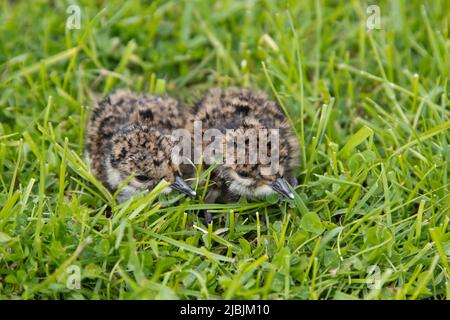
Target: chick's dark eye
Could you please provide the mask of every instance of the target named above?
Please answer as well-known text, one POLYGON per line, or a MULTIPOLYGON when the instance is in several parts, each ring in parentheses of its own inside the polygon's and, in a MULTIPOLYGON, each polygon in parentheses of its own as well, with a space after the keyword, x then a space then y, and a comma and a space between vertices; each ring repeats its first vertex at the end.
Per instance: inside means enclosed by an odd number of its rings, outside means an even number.
POLYGON ((138 181, 143 182, 148 181, 149 179, 149 177, 144 175, 137 175, 136 178, 138 181))
POLYGON ((238 172, 238 175, 244 178, 246 178, 250 177, 250 174, 247 172, 238 172))

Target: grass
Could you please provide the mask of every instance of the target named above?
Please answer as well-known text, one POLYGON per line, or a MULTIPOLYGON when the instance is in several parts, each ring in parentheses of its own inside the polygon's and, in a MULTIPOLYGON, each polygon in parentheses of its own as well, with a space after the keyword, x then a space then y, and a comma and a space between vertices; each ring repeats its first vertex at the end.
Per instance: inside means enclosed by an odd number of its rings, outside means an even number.
MULTIPOLYGON (((147 4, 136 1, 76 1, 81 9, 81 30, 65 30, 68 2, 40 0, 31 5, 25 1, 2 1, 0 5, 0 224, 0 299, 450 299, 450 195, 449 26, 449 1, 377 1, 381 11, 381 29, 366 31, 366 1, 157 1, 147 4), (91 174, 83 159, 85 124, 92 107, 92 99, 119 87, 156 94, 169 93, 191 103, 210 87, 231 85, 263 88, 279 100, 296 129, 302 152, 294 201, 277 206, 275 199, 249 203, 244 200, 231 204, 203 204, 201 199, 159 195, 164 185, 117 206, 113 198, 91 174), (215 213, 212 227, 205 226, 200 210, 208 208, 215 213), (73 287, 78 271, 81 279, 80 288, 73 287)), ((209 172, 202 172, 193 184, 202 195, 209 172)))

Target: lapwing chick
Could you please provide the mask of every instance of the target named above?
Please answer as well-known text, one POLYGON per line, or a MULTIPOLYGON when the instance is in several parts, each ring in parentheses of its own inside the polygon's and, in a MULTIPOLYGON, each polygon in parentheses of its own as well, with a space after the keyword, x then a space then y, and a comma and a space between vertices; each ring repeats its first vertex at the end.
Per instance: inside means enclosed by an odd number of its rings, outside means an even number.
MULTIPOLYGON (((223 141, 225 160, 215 170, 214 180, 218 188, 212 190, 209 201, 214 201, 216 197, 230 199, 244 195, 250 198, 260 198, 275 193, 290 199, 295 198, 288 183, 296 184, 296 180, 292 172, 299 163, 299 144, 287 119, 278 103, 270 100, 266 94, 257 90, 234 88, 226 89, 212 89, 197 103, 195 120, 202 125, 202 134, 209 129, 216 129, 226 136, 231 137, 227 142, 223 141), (236 155, 245 151, 246 162, 229 161, 226 156, 229 152, 230 147, 235 149, 231 153, 238 159, 236 155), (260 148, 265 148, 269 157, 276 154, 279 156, 269 159, 275 163, 263 163, 260 152, 260 148), (277 133, 278 138, 272 140, 269 132, 277 133), (224 197, 220 195, 222 189, 231 194, 224 197), (250 161, 250 156, 255 156, 258 155, 256 160, 250 161), (266 134, 266 139, 262 139, 261 133, 266 134), (258 150, 251 148, 256 143, 258 150), (242 143, 237 143, 240 138, 242 143)), ((203 138, 203 150, 210 143, 203 138)))
POLYGON ((170 97, 139 95, 124 91, 119 91, 104 98, 94 109, 87 129, 87 149, 90 167, 96 176, 111 192, 115 192, 125 181, 130 175, 134 176, 120 192, 117 199, 121 202, 140 192, 154 188, 162 179, 166 181, 171 185, 164 191, 167 193, 174 190, 184 193, 190 196, 195 196, 195 192, 191 188, 182 178, 183 174, 179 168, 182 161, 174 150, 175 143, 171 134, 172 130, 186 127, 192 117, 187 109, 177 100, 170 97))

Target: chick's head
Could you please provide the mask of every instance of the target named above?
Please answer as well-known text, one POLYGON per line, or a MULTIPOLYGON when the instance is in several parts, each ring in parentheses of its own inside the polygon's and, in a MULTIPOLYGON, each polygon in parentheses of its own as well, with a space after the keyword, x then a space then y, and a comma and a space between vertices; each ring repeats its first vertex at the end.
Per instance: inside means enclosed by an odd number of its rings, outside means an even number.
POLYGON ((273 130, 264 128, 260 126, 244 126, 233 132, 228 134, 224 142, 226 153, 225 161, 220 173, 223 179, 228 183, 230 191, 238 195, 244 195, 252 197, 260 197, 276 193, 291 199, 294 197, 288 183, 295 184, 295 179, 293 175, 293 170, 298 162, 298 156, 297 149, 293 147, 289 136, 281 129, 273 130), (229 158, 230 154, 235 154, 231 162, 229 158), (228 150, 233 150, 232 153, 228 150))
POLYGON ((131 174, 133 177, 126 186, 131 192, 147 190, 151 190, 163 179, 171 185, 166 191, 177 190, 193 197, 195 193, 185 181, 181 178, 180 165, 180 160, 174 150, 175 144, 170 136, 161 134, 159 131, 145 126, 134 125, 121 130, 114 134, 111 140, 111 148, 108 177, 110 184, 118 188, 131 174))

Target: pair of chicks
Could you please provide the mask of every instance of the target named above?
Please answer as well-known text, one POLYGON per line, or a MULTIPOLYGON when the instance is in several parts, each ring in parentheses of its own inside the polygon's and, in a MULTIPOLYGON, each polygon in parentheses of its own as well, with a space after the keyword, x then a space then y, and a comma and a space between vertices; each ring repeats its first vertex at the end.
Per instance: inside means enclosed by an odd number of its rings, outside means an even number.
MULTIPOLYGON (((195 177, 191 166, 184 165, 179 153, 174 151, 176 141, 171 134, 178 129, 186 129, 193 134, 195 120, 202 124, 202 137, 207 129, 215 129, 226 135, 228 129, 238 133, 251 129, 256 133, 266 129, 276 129, 278 133, 276 149, 277 156, 275 170, 264 172, 262 164, 257 162, 247 163, 224 163, 215 168, 212 175, 213 186, 207 195, 205 202, 227 202, 232 201, 243 195, 254 198, 276 193, 288 198, 293 198, 288 182, 295 183, 293 171, 299 162, 299 145, 287 120, 280 107, 276 102, 269 100, 266 94, 257 90, 234 88, 212 89, 191 109, 174 98, 133 94, 125 91, 119 91, 104 98, 94 109, 88 127, 87 148, 91 169, 100 181, 111 191, 115 191, 133 174, 133 178, 119 192, 118 200, 123 201, 140 192, 153 189, 163 178, 169 185, 165 192, 175 190, 194 197, 196 194, 184 179, 195 177)), ((271 153, 271 140, 264 140, 265 146, 271 153)), ((249 151, 248 136, 243 147, 249 151)), ((202 140, 202 147, 206 147, 206 141, 202 140)))

